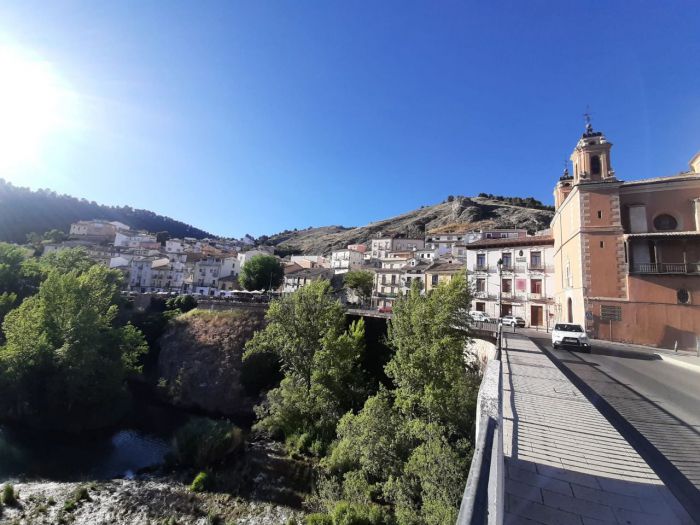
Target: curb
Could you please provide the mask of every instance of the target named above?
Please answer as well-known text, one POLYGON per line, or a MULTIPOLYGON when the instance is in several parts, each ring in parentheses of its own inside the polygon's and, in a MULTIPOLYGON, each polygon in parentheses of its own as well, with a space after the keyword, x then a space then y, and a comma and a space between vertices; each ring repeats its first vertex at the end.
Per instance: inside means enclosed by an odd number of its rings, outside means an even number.
POLYGON ((669 355, 655 351, 655 355, 657 355, 663 360, 670 364, 684 368, 695 372, 700 373, 700 364, 696 364, 690 363, 669 355))

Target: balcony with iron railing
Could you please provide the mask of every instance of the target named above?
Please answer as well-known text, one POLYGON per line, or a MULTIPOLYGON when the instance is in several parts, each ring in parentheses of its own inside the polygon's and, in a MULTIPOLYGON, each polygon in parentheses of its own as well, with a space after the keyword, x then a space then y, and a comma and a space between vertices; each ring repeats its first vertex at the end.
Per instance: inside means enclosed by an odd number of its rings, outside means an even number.
POLYGON ((630 274, 659 274, 700 275, 700 262, 688 263, 650 262, 640 263, 633 263, 628 264, 628 269, 630 274))
POLYGON ((472 270, 476 272, 488 272, 489 266, 489 265, 485 263, 481 264, 480 263, 476 263, 472 266, 472 270))

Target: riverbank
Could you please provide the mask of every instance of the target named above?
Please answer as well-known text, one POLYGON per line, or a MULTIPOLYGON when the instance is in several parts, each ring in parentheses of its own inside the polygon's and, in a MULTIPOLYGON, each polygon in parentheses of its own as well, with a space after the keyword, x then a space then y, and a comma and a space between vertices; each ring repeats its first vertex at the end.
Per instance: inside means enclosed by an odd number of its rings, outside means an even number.
POLYGON ((203 525, 216 524, 277 525, 301 521, 303 515, 299 509, 264 501, 253 501, 223 493, 192 493, 185 484, 168 477, 151 477, 142 479, 101 481, 84 484, 69 482, 33 482, 16 484, 15 488, 19 493, 19 503, 17 507, 4 507, 0 523, 16 525, 94 524, 131 525, 203 525), (75 500, 80 488, 86 488, 89 499, 75 500))
POLYGON ((16 481, 13 486, 18 493, 18 507, 3 507, 0 525, 53 525, 57 524, 96 525, 208 525, 212 524, 281 525, 289 523, 301 523, 304 515, 302 503, 311 486, 311 468, 308 463, 286 457, 280 444, 267 441, 256 441, 248 444, 243 455, 215 472, 217 486, 211 491, 195 493, 188 486, 194 473, 187 471, 157 472, 140 474, 131 479, 118 479, 82 482, 65 481, 16 481))

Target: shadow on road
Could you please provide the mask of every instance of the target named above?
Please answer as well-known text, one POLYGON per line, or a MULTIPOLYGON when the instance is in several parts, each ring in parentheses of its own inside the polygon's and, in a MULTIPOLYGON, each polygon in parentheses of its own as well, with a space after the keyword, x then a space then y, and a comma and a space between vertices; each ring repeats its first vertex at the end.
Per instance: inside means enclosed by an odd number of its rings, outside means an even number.
POLYGON ((593 344, 591 350, 591 354, 623 358, 626 359, 634 359, 650 361, 663 359, 658 354, 647 352, 603 347, 596 344, 593 344))
MULTIPOLYGON (((700 430, 679 419, 652 400, 611 376, 576 353, 568 351, 566 360, 555 354, 542 339, 532 341, 553 359, 554 363, 645 460, 692 516, 700 516, 700 460, 697 455, 700 448, 700 430)), ((633 359, 649 359, 650 355, 632 351, 593 348, 593 354, 614 356, 626 358, 625 354, 634 355, 633 359), (602 349, 605 353, 596 352, 602 349)))

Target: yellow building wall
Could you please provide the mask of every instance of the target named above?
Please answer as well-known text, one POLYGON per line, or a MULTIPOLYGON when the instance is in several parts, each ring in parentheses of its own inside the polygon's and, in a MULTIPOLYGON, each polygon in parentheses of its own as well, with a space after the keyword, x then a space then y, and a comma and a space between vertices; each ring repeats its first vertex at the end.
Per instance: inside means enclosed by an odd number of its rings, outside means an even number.
POLYGON ((435 274, 426 273, 425 284, 425 288, 426 292, 430 291, 438 286, 443 283, 447 283, 451 282, 454 274, 438 274, 438 285, 432 285, 432 276, 435 274))
POLYGON ((555 241, 554 264, 555 274, 554 281, 555 321, 568 322, 568 310, 569 300, 571 300, 572 316, 573 322, 583 324, 585 320, 585 309, 583 287, 581 222, 581 213, 580 192, 575 186, 569 195, 556 212, 555 216, 551 224, 552 231, 555 241), (567 275, 571 276, 567 280, 567 275))

